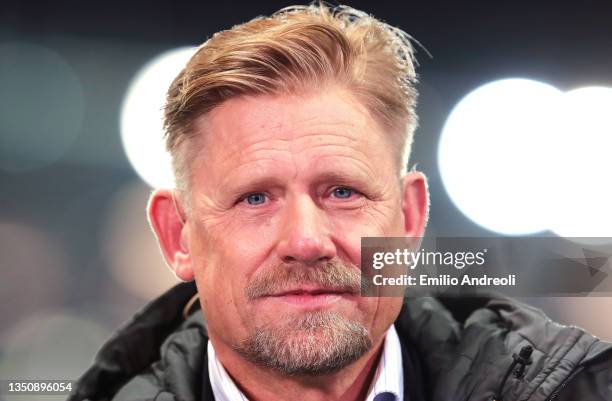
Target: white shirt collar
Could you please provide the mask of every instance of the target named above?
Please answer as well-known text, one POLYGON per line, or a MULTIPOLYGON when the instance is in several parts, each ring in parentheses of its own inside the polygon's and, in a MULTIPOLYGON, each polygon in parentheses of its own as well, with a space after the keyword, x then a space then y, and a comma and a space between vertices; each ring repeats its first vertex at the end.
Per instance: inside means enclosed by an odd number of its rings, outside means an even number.
MULTIPOLYGON (((374 382, 371 386, 365 401, 373 401, 375 396, 381 393, 391 393, 396 397, 395 401, 403 401, 404 393, 403 372, 401 346, 398 335, 392 324, 385 337, 382 354, 376 370, 374 382)), ((209 376, 214 396, 216 401, 248 401, 247 397, 241 392, 220 362, 217 357, 211 342, 208 341, 207 349, 208 351, 208 368, 209 376)))
POLYGON ((395 397, 395 401, 404 401, 404 380, 402 360, 402 356, 400 340, 394 325, 392 324, 385 337, 383 352, 377 367, 374 382, 366 398, 366 401, 373 401, 375 396, 381 393, 392 393, 395 397))

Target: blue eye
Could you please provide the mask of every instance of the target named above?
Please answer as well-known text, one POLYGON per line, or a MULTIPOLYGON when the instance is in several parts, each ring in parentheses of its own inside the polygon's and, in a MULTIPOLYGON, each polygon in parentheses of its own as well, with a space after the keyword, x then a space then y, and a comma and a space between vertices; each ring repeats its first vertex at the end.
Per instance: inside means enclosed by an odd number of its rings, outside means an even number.
POLYGON ((345 199, 349 199, 355 192, 353 189, 345 187, 338 187, 333 190, 333 194, 336 198, 345 199))
POLYGON ((266 200, 266 195, 263 193, 252 193, 254 194, 247 195, 244 199, 248 204, 253 205, 258 205, 263 204, 266 200))

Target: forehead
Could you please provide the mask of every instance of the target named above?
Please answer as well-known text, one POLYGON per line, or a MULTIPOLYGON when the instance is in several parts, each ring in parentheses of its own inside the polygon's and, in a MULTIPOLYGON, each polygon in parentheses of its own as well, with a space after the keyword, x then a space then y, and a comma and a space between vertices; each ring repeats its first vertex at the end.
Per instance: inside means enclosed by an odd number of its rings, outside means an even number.
POLYGON ((323 184, 332 180, 343 181, 347 185, 386 185, 397 178, 397 169, 390 140, 367 110, 349 91, 339 88, 330 88, 329 90, 302 94, 289 94, 244 96, 230 99, 197 121, 195 128, 199 140, 193 143, 192 170, 191 179, 194 190, 193 196, 205 195, 209 199, 222 199, 228 202, 235 193, 246 192, 245 186, 254 187, 268 186, 285 187, 291 183, 299 186, 323 184))
POLYGON ((349 92, 341 88, 330 88, 325 91, 313 91, 309 93, 242 96, 228 100, 213 110, 197 122, 196 127, 203 137, 203 148, 212 152, 206 152, 206 157, 213 157, 217 154, 233 150, 240 154, 259 143, 274 142, 277 146, 284 142, 288 146, 295 146, 302 142, 317 141, 336 143, 352 147, 367 146, 382 139, 382 132, 377 123, 370 115, 367 109, 349 92))

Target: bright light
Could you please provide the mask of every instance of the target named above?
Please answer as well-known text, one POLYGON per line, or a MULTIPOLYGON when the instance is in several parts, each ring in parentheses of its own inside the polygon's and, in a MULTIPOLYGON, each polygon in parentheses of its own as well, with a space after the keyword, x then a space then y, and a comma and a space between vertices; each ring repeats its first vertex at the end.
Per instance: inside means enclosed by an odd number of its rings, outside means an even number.
POLYGON ((160 55, 148 63, 137 73, 129 87, 122 106, 120 126, 123 145, 128 159, 140 177, 151 186, 157 188, 161 187, 168 188, 174 187, 174 178, 171 168, 170 154, 165 150, 163 138, 163 109, 166 91, 173 80, 197 49, 189 46, 168 51, 160 55))
POLYGON ((563 95, 555 151, 558 171, 550 187, 555 197, 551 201, 549 210, 551 215, 551 229, 562 237, 608 237, 612 236, 612 88, 590 87, 569 91, 563 95))
POLYGON ((528 234, 546 230, 548 226, 547 217, 541 213, 548 203, 547 190, 544 180, 551 170, 545 159, 553 133, 551 123, 554 119, 561 92, 548 84, 525 79, 504 79, 481 86, 462 99, 452 111, 443 129, 438 150, 438 162, 443 183, 451 199, 464 214, 476 223, 494 232, 512 235, 528 234))

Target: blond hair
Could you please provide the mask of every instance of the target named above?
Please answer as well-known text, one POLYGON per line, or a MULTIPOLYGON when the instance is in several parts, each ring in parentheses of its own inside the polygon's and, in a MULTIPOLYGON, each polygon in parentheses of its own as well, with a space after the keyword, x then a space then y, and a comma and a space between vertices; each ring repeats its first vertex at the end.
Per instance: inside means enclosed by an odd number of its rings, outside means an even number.
POLYGON ((173 82, 168 90, 164 123, 167 147, 172 156, 178 190, 186 189, 190 183, 189 166, 194 156, 185 145, 197 134, 193 128, 194 121, 225 101, 241 95, 286 93, 322 88, 326 85, 340 85, 351 91, 363 104, 377 121, 391 136, 397 150, 395 156, 401 167, 407 163, 413 134, 417 121, 415 110, 417 93, 414 87, 416 78, 411 38, 402 30, 388 25, 361 11, 345 6, 332 7, 320 3, 285 8, 268 17, 260 17, 216 34, 202 45, 173 82))

